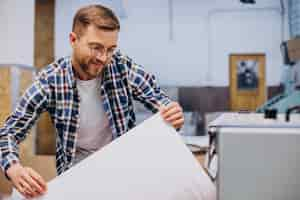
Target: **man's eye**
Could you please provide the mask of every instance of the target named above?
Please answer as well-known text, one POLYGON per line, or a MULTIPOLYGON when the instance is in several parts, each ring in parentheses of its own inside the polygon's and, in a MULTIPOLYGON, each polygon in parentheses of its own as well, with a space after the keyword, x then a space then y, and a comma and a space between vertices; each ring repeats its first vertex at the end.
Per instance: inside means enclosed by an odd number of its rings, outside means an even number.
POLYGON ((109 53, 113 53, 116 49, 115 48, 113 49, 109 49, 108 51, 109 53))
POLYGON ((100 49, 100 47, 95 46, 97 47, 92 47, 93 50, 99 51, 100 49))

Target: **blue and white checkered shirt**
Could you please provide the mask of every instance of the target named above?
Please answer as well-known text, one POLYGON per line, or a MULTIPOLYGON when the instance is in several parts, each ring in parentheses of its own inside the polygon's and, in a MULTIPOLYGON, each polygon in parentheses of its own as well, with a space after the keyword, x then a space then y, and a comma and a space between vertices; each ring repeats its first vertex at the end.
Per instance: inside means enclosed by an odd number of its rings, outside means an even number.
MULTIPOLYGON (((19 162, 18 153, 18 144, 25 139, 26 135, 41 113, 46 111, 49 112, 56 130, 56 163, 57 173, 60 174, 70 168, 75 155, 76 145, 77 131, 79 124, 79 111, 80 99, 79 97, 70 57, 64 57, 47 66, 40 71, 32 85, 26 90, 14 112, 9 116, 4 125, 0 130, 0 166, 4 172, 15 162, 19 162)), ((112 58, 112 62, 104 68, 100 85, 100 91, 103 101, 103 106, 108 118, 114 139, 123 134, 135 126, 135 116, 133 108, 133 99, 141 102, 149 109, 153 112, 157 111, 160 105, 167 105, 171 100, 163 93, 157 84, 154 76, 144 71, 142 67, 134 63, 132 59, 118 51, 112 58)))

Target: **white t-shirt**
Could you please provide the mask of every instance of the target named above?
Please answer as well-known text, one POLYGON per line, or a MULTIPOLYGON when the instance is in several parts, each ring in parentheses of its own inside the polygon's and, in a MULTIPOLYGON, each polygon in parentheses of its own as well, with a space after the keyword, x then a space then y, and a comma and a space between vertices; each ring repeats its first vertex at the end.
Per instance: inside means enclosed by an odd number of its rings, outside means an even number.
POLYGON ((100 78, 91 80, 85 81, 77 79, 77 88, 79 93, 80 99, 80 107, 79 111, 80 115, 80 123, 78 131, 78 137, 76 145, 76 154, 74 164, 75 164, 112 141, 112 132, 110 128, 108 119, 104 110, 103 109, 103 105, 100 93, 100 78))

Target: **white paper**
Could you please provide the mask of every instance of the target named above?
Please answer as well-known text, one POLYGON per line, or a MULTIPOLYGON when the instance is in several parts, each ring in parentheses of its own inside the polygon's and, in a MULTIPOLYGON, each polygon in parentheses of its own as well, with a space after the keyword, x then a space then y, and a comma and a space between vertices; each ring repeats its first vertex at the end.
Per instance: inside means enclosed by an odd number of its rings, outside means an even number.
POLYGON ((48 192, 37 200, 64 200, 68 199, 77 200, 88 199, 123 200, 183 200, 216 200, 216 192, 215 187, 206 174, 198 162, 182 141, 181 137, 177 133, 170 125, 166 124, 158 113, 138 126, 92 155, 50 182, 48 185, 48 192))

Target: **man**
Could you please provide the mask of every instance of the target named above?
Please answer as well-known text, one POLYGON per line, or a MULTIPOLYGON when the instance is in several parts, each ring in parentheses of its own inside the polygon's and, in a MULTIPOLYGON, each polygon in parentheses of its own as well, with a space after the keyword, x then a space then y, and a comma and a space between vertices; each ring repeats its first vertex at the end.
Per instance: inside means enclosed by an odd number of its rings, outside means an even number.
POLYGON ((28 131, 41 113, 45 111, 49 112, 57 132, 56 147, 56 161, 57 173, 61 174, 73 165, 118 137, 125 133, 135 125, 135 117, 133 109, 133 99, 141 102, 149 109, 154 112, 160 111, 162 117, 176 129, 182 127, 184 120, 182 110, 178 103, 172 102, 160 89, 155 80, 154 76, 144 71, 142 67, 134 63, 131 58, 116 50, 120 26, 118 19, 111 10, 100 5, 91 5, 78 10, 73 20, 73 26, 69 38, 73 50, 72 56, 59 59, 40 71, 35 81, 22 97, 18 106, 0 130, 0 166, 18 191, 28 198, 38 196, 46 192, 47 188, 46 184, 42 177, 31 168, 23 167, 19 162, 17 146, 25 138, 28 131))

